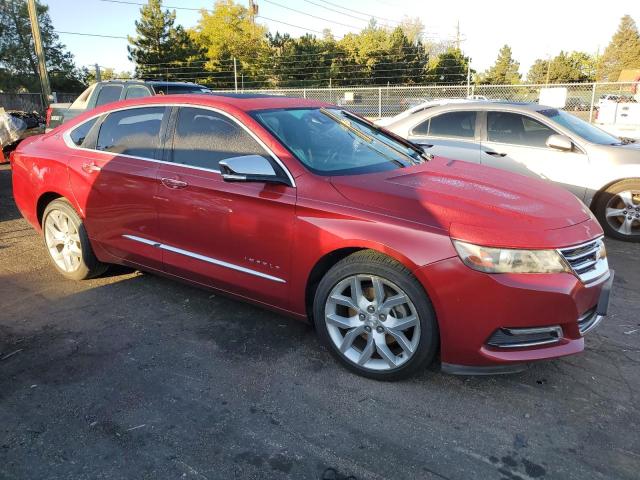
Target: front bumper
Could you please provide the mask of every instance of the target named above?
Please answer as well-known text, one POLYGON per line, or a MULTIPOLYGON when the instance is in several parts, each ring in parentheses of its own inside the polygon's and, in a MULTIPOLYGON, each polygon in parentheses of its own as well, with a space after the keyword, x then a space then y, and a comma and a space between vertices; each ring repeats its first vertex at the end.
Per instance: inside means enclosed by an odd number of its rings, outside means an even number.
POLYGON ((418 269, 415 273, 431 297, 439 323, 443 370, 453 373, 501 373, 522 370, 524 364, 538 360, 555 358, 581 352, 584 348, 583 335, 597 326, 606 315, 613 278, 613 271, 594 284, 586 285, 570 273, 546 274, 488 274, 475 271, 464 265, 459 258, 454 257, 418 269), (549 330, 558 326, 561 332, 554 341, 504 348, 490 344, 489 339, 502 329, 518 333, 528 330, 549 330))

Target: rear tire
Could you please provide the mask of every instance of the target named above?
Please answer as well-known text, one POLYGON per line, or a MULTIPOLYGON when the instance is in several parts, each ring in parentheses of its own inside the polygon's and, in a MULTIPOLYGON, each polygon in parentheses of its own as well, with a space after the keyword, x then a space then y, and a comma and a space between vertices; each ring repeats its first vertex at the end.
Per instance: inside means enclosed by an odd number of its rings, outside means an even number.
POLYGON ((625 241, 634 242, 640 242, 640 180, 636 179, 630 179, 621 181, 612 185, 600 193, 595 205, 595 214, 607 236, 625 241))
POLYGON ((313 316, 316 329, 320 338, 338 361, 357 374, 378 380, 399 380, 427 367, 433 360, 437 352, 439 343, 439 330, 432 305, 422 286, 409 270, 393 259, 371 250, 357 252, 345 258, 332 267, 321 280, 314 297, 313 316))
POLYGON ((101 275, 107 270, 108 266, 97 259, 93 251, 81 218, 66 199, 58 198, 47 205, 43 215, 42 226, 44 242, 51 261, 60 274, 69 279, 76 280, 82 280, 91 278, 101 275))

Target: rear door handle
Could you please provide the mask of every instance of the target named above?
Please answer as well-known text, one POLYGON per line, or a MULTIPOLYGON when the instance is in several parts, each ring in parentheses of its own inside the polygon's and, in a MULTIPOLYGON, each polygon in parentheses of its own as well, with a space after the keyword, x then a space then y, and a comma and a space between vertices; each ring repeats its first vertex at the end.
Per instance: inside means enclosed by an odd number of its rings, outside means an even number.
POLYGON ((486 151, 485 149, 485 153, 492 156, 500 157, 504 157, 508 154, 504 153, 501 153, 493 151, 486 151))
POLYGON ((184 188, 188 186, 188 183, 183 181, 171 178, 161 178, 161 181, 164 186, 168 188, 175 189, 179 189, 184 188))
POLYGON ((87 173, 96 173, 101 171, 101 167, 97 166, 92 160, 92 162, 84 163, 82 165, 82 170, 87 173))

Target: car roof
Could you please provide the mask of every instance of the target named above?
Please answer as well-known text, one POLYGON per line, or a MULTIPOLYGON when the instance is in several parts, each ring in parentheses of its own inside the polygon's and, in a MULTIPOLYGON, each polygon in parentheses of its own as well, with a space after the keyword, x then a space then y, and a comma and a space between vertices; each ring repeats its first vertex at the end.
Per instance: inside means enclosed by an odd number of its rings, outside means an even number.
POLYGON ((128 100, 124 100, 107 104, 92 110, 93 114, 107 112, 127 107, 142 106, 161 104, 181 104, 217 108, 225 110, 235 109, 245 112, 260 110, 291 108, 303 108, 307 107, 316 108, 331 106, 331 104, 314 100, 295 97, 289 97, 272 95, 230 93, 180 94, 168 96, 158 95, 128 100))

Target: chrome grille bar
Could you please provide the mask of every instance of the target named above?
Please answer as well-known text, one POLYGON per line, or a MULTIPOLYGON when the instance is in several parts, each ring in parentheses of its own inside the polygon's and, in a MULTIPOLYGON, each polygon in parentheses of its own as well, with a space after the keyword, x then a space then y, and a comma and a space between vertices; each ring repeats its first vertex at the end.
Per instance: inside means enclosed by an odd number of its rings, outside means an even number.
POLYGON ((609 271, 605 248, 602 237, 579 245, 557 249, 575 274, 585 284, 592 283, 604 277, 609 271))

